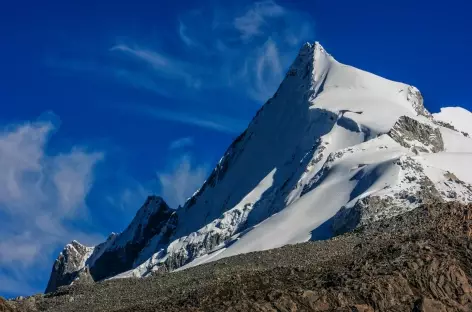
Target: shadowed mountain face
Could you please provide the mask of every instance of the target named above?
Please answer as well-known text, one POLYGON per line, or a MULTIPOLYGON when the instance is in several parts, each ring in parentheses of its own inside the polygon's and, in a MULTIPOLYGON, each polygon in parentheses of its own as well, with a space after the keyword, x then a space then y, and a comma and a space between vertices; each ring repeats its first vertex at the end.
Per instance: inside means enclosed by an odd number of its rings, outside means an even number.
POLYGON ((86 247, 77 242, 67 245, 54 264, 47 292, 52 292, 60 286, 74 283, 83 271, 96 281, 112 278, 146 277, 158 273, 184 269, 236 255, 332 237, 378 221, 400 215, 431 202, 449 202, 472 203, 472 139, 458 130, 454 117, 464 117, 448 112, 448 123, 438 121, 425 109, 422 94, 413 86, 389 80, 338 62, 318 43, 307 43, 301 49, 277 91, 258 112, 246 129, 230 146, 200 189, 180 209, 174 210, 168 207, 161 197, 149 197, 129 226, 121 234, 113 234, 103 243, 94 247, 86 247))
POLYGON ((94 248, 86 247, 75 241, 65 247, 54 264, 50 280, 46 289, 46 293, 56 290, 58 287, 71 284, 75 281, 82 271, 86 270, 93 279, 98 281, 125 271, 132 269, 134 262, 148 242, 158 234, 160 234, 158 243, 166 244, 174 228, 177 221, 175 211, 169 208, 162 198, 150 195, 133 220, 126 230, 119 234, 114 234, 110 235, 106 242, 99 245, 94 248), (90 273, 87 268, 91 268, 90 273))
POLYGON ((330 240, 292 245, 276 249, 231 257, 178 272, 167 273, 140 279, 118 279, 95 284, 80 283, 61 289, 55 293, 2 303, 12 309, 4 311, 236 311, 426 311, 472 311, 472 205, 463 205, 456 203, 431 203, 387 220, 377 221, 330 240))
POLYGON ((126 231, 117 236, 112 245, 99 256, 91 266, 91 274, 97 281, 115 275, 133 268, 133 264, 146 245, 157 235, 160 235, 158 244, 168 244, 169 238, 173 231, 177 220, 175 217, 175 211, 169 208, 165 202, 160 198, 156 197, 149 197, 135 218, 135 222, 130 225, 126 231), (146 222, 142 223, 144 219, 146 222))

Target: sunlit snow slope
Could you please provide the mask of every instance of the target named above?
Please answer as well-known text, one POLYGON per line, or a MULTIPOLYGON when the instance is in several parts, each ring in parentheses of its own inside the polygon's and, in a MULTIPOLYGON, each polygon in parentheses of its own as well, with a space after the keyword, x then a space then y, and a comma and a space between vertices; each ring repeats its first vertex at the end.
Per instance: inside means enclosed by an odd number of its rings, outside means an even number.
MULTIPOLYGON (((416 88, 402 83, 394 82, 338 62, 317 43, 307 44, 303 47, 274 96, 262 107, 244 132, 231 145, 203 186, 188 200, 184 207, 173 213, 163 209, 161 226, 135 253, 122 253, 134 244, 128 229, 126 239, 114 238, 116 243, 94 260, 91 271, 95 278, 145 276, 154 271, 165 271, 183 268, 241 253, 267 249, 310 240, 325 239, 378 219, 391 217, 417 207, 426 201, 441 200, 472 201, 472 169, 463 169, 472 160, 472 140, 463 131, 462 123, 455 128, 444 122, 439 122, 424 108, 422 96, 416 88), (120 262, 127 254, 133 258, 132 264, 121 265, 121 272, 106 272, 106 265, 94 270, 98 263, 120 262)), ((143 222, 134 220, 133 224, 143 222)))

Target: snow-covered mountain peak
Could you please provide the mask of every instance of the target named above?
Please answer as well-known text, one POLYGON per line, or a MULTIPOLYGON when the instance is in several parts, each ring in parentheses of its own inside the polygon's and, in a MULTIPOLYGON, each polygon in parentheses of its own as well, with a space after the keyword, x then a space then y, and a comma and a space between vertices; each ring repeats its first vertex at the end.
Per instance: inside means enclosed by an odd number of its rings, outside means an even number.
POLYGON ((334 112, 345 111, 358 111, 367 112, 372 111, 372 115, 377 115, 380 111, 387 112, 396 112, 381 132, 387 132, 399 116, 406 115, 413 117, 422 116, 428 119, 432 119, 431 114, 425 109, 422 95, 416 87, 392 81, 356 68, 339 62, 325 50, 319 42, 307 43, 303 45, 297 57, 289 69, 285 78, 275 96, 279 94, 284 89, 296 90, 299 94, 303 94, 308 99, 307 103, 312 106, 330 110, 334 112), (336 93, 337 101, 329 100, 329 106, 320 106, 321 93, 336 93), (359 101, 345 100, 353 96, 358 97, 359 101), (356 105, 347 105, 349 103, 356 105))
POLYGON ((299 55, 307 54, 308 52, 312 47, 312 43, 308 42, 305 42, 302 46, 299 52, 299 55))
POLYGON ((335 61, 318 42, 312 44, 307 42, 301 48, 298 55, 288 71, 286 76, 286 80, 289 77, 296 77, 302 80, 306 80, 310 81, 309 86, 315 84, 319 79, 323 72, 329 68, 330 62, 335 61))
MULTIPOLYGON (((245 131, 231 144, 206 181, 181 209, 171 210, 161 197, 149 197, 126 229, 79 257, 96 281, 111 277, 145 276, 153 272, 174 270, 241 253, 273 248, 309 240, 324 239, 373 221, 401 214, 431 200, 472 202, 472 171, 467 169, 472 155, 472 139, 438 121, 424 108, 422 95, 415 87, 383 78, 337 61, 318 43, 303 45, 277 91, 257 113, 245 131)), ((62 266, 53 268, 52 280, 59 279, 58 285, 68 280, 62 278, 62 266)), ((461 120, 461 128, 467 123, 461 120)))
POLYGON ((304 56, 317 51, 323 53, 327 53, 323 46, 317 41, 313 42, 315 43, 307 42, 304 44, 302 46, 299 52, 299 56, 304 56))

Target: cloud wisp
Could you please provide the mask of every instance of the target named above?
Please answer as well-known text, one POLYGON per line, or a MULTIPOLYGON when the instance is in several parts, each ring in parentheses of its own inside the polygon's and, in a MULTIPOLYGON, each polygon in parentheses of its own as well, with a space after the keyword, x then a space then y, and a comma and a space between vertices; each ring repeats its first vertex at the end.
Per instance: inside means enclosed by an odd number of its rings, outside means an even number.
MULTIPOLYGON (((226 90, 240 93, 259 103, 264 102, 273 94, 303 41, 312 40, 314 33, 311 18, 303 13, 288 9, 272 1, 260 1, 245 7, 238 6, 235 10, 217 7, 207 10, 194 11, 182 14, 177 23, 176 35, 180 38, 181 46, 170 44, 179 53, 166 53, 154 49, 138 48, 133 44, 120 44, 111 48, 111 53, 119 53, 148 64, 154 71, 148 73, 153 78, 143 81, 154 80, 166 85, 168 89, 172 89, 171 96, 179 97, 189 92, 215 90, 226 90), (174 81, 178 85, 168 86, 170 80, 174 81), (178 83, 184 83, 185 89, 178 83)), ((200 92, 199 96, 206 96, 200 92)))
POLYGON ((124 109, 133 113, 137 113, 143 116, 156 119, 176 122, 184 124, 196 126, 202 128, 216 131, 229 134, 238 134, 243 131, 247 124, 246 120, 239 119, 217 114, 201 112, 194 112, 188 111, 186 112, 170 110, 158 107, 148 106, 135 106, 131 109, 127 108, 124 109))
POLYGON ((167 56, 161 52, 140 48, 136 48, 123 44, 112 47, 111 52, 121 52, 147 63, 155 69, 154 74, 166 80, 173 79, 184 82, 187 87, 204 90, 213 89, 230 89, 245 93, 252 99, 260 103, 268 99, 273 93, 282 79, 284 72, 288 67, 303 41, 313 38, 313 26, 309 17, 301 13, 287 9, 272 1, 261 1, 233 12, 226 9, 218 8, 210 12, 202 11, 197 14, 193 12, 182 15, 178 22, 177 32, 185 48, 190 48, 187 54, 181 55, 179 59, 167 56), (188 29, 192 29, 192 38, 188 33, 188 29))
POLYGON ((128 175, 122 176, 121 177, 119 173, 117 180, 122 180, 119 186, 115 188, 111 188, 112 193, 104 197, 106 203, 117 209, 121 212, 124 213, 128 211, 135 211, 137 207, 140 207, 145 200, 147 196, 152 195, 154 187, 153 183, 142 183, 138 181, 132 177, 128 175))
MULTIPOLYGON (((180 13, 175 19, 174 37, 170 35, 167 28, 166 33, 157 34, 157 38, 122 39, 107 51, 105 62, 76 63, 64 64, 72 70, 85 71, 97 78, 97 72, 133 89, 149 91, 172 101, 179 101, 170 111, 155 103, 151 115, 158 119, 189 124, 225 133, 236 133, 241 131, 240 123, 233 120, 235 115, 229 112, 244 112, 235 105, 245 106, 246 111, 252 110, 266 101, 273 95, 303 42, 314 40, 314 27, 311 17, 307 14, 281 5, 271 0, 264 0, 247 4, 234 1, 225 2, 225 6, 214 5, 187 12, 180 13), (198 103, 198 113, 196 118, 190 111, 196 111, 193 104, 198 103)), ((144 111, 138 104, 136 111, 144 111)), ((248 120, 250 116, 243 116, 248 120)))
POLYGON ((102 152, 89 152, 76 147, 65 153, 50 156, 46 151, 48 140, 55 127, 49 122, 31 122, 7 127, 0 132, 0 235, 2 239, 0 243, 0 280, 10 280, 11 288, 2 286, 2 293, 17 293, 17 285, 23 284, 27 290, 29 279, 34 278, 34 274, 27 274, 34 264, 36 272, 48 272, 50 268, 50 258, 53 251, 74 238, 81 238, 83 242, 91 244, 96 243, 102 239, 101 235, 93 233, 86 233, 71 225, 75 220, 86 218, 88 212, 85 200, 93 182, 93 172, 95 165, 105 157, 102 152))
POLYGON ((198 46, 197 45, 187 34, 187 28, 185 24, 181 21, 179 21, 179 30, 178 32, 181 39, 185 44, 186 45, 190 47, 194 46, 198 46))
POLYGON ((241 38, 244 40, 252 39, 250 38, 257 36, 264 35, 264 32, 261 28, 264 26, 270 26, 268 19, 273 18, 281 17, 287 13, 285 9, 279 5, 272 1, 261 1, 253 4, 243 15, 239 16, 234 19, 234 26, 241 34, 241 38))
POLYGON ((187 87, 198 89, 201 83, 198 79, 188 72, 192 71, 196 71, 196 66, 192 66, 182 61, 174 59, 161 53, 140 48, 132 48, 126 45, 121 44, 112 47, 110 51, 114 52, 118 51, 127 54, 152 66, 154 73, 165 79, 184 81, 187 87))
POLYGON ((176 150, 184 148, 193 146, 194 142, 193 138, 191 137, 185 137, 172 141, 171 144, 169 146, 169 150, 176 150))
POLYGON ((161 192, 163 197, 172 208, 176 208, 181 205, 183 205, 188 198, 202 185, 208 173, 208 166, 204 165, 193 165, 190 155, 185 154, 171 164, 172 165, 169 171, 157 173, 158 179, 161 185, 161 192))

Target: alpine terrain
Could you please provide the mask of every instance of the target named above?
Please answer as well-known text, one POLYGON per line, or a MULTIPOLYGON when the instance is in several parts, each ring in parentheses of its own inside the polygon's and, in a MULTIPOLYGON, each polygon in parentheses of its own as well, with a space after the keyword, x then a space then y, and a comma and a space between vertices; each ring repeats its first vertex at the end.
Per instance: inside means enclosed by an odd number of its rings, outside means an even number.
MULTIPOLYGON (((110 286, 124 278, 123 283, 135 283, 131 277, 147 277, 168 279, 173 275, 178 276, 189 268, 233 256, 311 241, 323 240, 378 224, 388 225, 404 215, 421 220, 421 214, 413 212, 428 206, 460 207, 472 202, 472 114, 461 108, 445 108, 433 115, 425 108, 420 91, 413 86, 389 80, 338 62, 318 43, 305 43, 277 91, 260 109, 247 128, 229 147, 201 188, 181 208, 169 207, 161 197, 149 197, 126 229, 118 234, 111 234, 106 241, 94 247, 87 247, 75 241, 67 245, 54 263, 46 293, 58 291, 60 286, 112 279, 110 286)), ((313 261, 320 261, 330 249, 321 243, 312 251, 313 261)), ((287 246, 282 249, 297 252, 297 246, 287 246)), ((408 221, 409 227, 415 227, 415 223, 408 221)), ((347 234, 339 237, 352 237, 347 234)))

